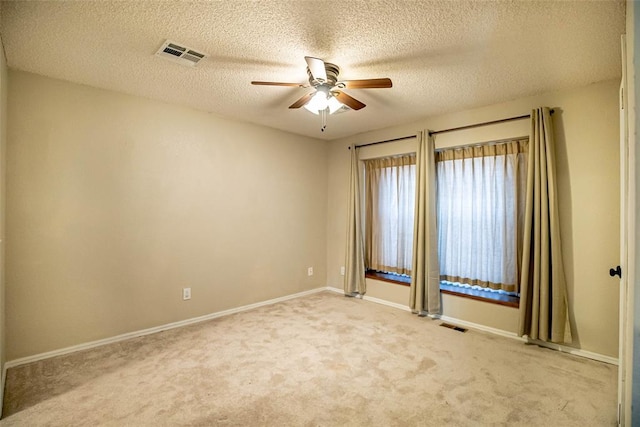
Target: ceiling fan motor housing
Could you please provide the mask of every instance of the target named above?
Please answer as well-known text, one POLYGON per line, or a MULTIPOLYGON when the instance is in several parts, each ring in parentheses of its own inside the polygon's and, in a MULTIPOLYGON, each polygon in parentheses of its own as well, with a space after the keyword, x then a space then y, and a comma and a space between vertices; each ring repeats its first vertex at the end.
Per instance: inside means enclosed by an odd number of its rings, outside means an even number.
POLYGON ((340 70, 338 66, 334 64, 325 62, 325 67, 327 78, 327 82, 323 82, 315 79, 314 78, 309 68, 307 66, 307 72, 311 86, 315 87, 322 84, 325 84, 331 87, 335 86, 338 80, 338 77, 340 70))

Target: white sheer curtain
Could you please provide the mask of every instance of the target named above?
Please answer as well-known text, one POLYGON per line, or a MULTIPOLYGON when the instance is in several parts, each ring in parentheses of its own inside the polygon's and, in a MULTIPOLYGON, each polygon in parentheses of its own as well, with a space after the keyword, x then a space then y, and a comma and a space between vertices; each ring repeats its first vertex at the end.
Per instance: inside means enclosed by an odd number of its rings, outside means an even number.
POLYGON ((365 160, 366 200, 365 263, 368 269, 411 275, 414 215, 415 181, 415 154, 409 154, 400 156, 365 160))
POLYGON ((503 143, 442 150, 436 154, 437 176, 437 207, 440 278, 444 280, 512 292, 519 292, 519 278, 522 248, 528 139, 503 143))

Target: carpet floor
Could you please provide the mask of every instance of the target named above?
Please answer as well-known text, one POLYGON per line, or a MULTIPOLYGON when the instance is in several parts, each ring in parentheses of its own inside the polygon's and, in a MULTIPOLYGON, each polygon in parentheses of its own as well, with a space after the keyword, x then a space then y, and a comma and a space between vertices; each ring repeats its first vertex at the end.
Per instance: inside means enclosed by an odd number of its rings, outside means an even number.
POLYGON ((7 372, 3 425, 86 426, 90 425, 286 426, 476 426, 480 425, 565 426, 614 426, 616 422, 617 367, 475 331, 463 333, 439 326, 440 322, 370 302, 324 292, 188 326, 12 368, 7 372))

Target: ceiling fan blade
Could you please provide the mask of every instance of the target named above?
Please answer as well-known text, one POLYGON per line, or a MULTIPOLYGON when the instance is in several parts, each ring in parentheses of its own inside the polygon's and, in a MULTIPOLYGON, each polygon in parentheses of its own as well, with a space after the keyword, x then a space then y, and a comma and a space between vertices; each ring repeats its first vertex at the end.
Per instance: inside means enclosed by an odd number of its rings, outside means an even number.
POLYGON ((343 92, 335 92, 334 95, 341 103, 349 107, 354 110, 358 110, 363 108, 367 105, 350 96, 343 92))
POLYGON ((301 87, 306 87, 305 85, 297 83, 274 82, 256 81, 252 81, 251 84, 254 85, 259 85, 278 86, 282 86, 301 87))
POLYGON ((306 56, 305 59, 312 76, 316 80, 326 82, 327 78, 326 70, 324 61, 320 59, 306 56))
POLYGON ((377 79, 349 80, 340 82, 337 84, 343 83, 345 88, 352 89, 358 89, 381 88, 392 88, 392 83, 391 79, 387 78, 379 78, 377 79))
POLYGON ((315 93, 316 92, 312 92, 310 93, 305 95, 292 104, 292 105, 288 108, 293 109, 299 108, 308 103, 315 93))

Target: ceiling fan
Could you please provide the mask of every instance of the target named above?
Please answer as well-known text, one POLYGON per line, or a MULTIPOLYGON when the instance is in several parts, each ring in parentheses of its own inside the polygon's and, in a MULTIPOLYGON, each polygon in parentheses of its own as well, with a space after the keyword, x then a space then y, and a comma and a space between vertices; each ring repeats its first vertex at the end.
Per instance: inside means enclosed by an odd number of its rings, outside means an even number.
POLYGON ((292 109, 296 109, 304 106, 308 111, 322 116, 322 132, 326 127, 326 116, 335 112, 346 106, 354 110, 359 110, 365 107, 366 105, 342 91, 342 89, 392 88, 392 83, 389 78, 385 78, 339 81, 338 77, 340 70, 338 66, 313 57, 306 56, 307 68, 307 73, 309 77, 309 84, 256 81, 250 83, 256 85, 301 87, 300 88, 312 87, 316 90, 305 95, 288 107, 292 109))

